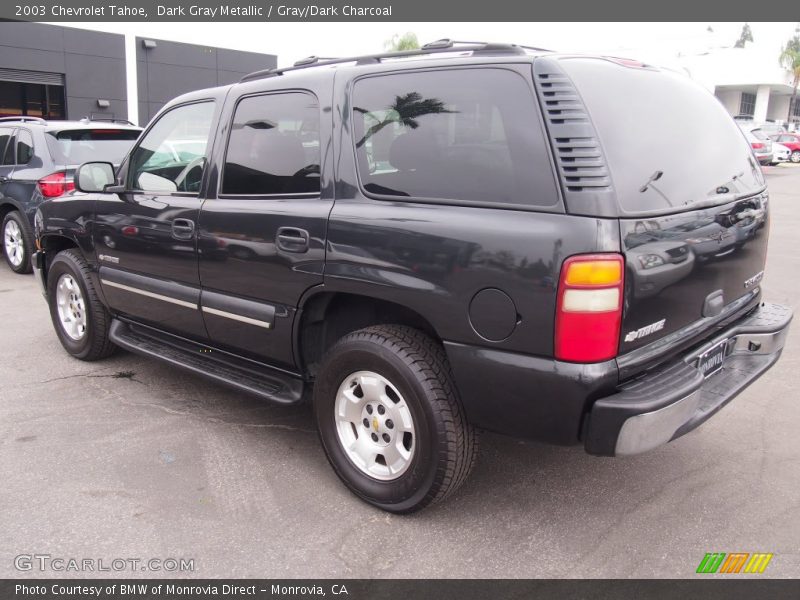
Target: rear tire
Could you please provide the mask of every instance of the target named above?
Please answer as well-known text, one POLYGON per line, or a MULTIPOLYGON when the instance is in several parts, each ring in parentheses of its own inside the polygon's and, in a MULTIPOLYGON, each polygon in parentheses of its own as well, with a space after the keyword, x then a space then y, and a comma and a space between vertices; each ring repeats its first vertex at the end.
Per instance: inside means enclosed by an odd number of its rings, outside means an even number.
POLYGON ((473 466, 477 452, 477 437, 474 428, 467 422, 443 348, 424 333, 409 327, 393 325, 369 327, 349 334, 338 341, 323 359, 314 388, 313 397, 315 417, 320 437, 327 456, 337 474, 351 491, 370 504, 390 512, 409 513, 446 498, 464 482, 473 466))
POLYGON ((31 260, 33 244, 31 233, 24 217, 19 211, 11 211, 5 217, 2 223, 3 255, 8 265, 15 273, 22 274, 32 273, 32 268, 31 260))
POLYGON ((114 353, 116 348, 109 339, 109 332, 111 317, 99 298, 89 275, 90 269, 78 250, 70 249, 59 252, 50 264, 47 276, 47 297, 52 321, 61 344, 70 355, 85 361, 93 361, 105 358, 114 353))

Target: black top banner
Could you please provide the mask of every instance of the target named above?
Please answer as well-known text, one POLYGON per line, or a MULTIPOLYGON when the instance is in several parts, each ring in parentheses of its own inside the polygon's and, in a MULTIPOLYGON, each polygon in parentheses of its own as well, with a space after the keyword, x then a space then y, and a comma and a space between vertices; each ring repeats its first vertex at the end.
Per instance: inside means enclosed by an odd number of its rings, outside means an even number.
POLYGON ((259 0, 130 0, 115 2, 84 0, 42 0, 38 1, 10 0, 0 4, 0 19, 63 22, 165 21, 182 22, 201 21, 240 22, 276 21, 281 22, 373 22, 377 21, 440 22, 597 21, 800 21, 800 3, 792 2, 755 3, 750 0, 729 0, 724 3, 689 0, 673 0, 669 2, 643 2, 639 0, 573 0, 569 2, 502 0, 483 1, 469 0, 453 0, 433 2, 429 0, 360 0, 311 3, 300 0, 281 0, 274 2, 259 0))

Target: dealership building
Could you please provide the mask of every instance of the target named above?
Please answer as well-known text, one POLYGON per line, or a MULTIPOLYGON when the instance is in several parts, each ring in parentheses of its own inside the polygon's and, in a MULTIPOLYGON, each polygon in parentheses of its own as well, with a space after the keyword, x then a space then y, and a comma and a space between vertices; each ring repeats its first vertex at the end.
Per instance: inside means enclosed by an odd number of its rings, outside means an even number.
MULTIPOLYGON (((681 57, 680 61, 687 74, 713 92, 732 116, 750 116, 756 122, 773 121, 786 123, 790 100, 793 90, 793 73, 780 65, 778 54, 773 46, 748 43, 745 48, 717 48, 700 54, 681 57)), ((791 121, 800 122, 800 102, 795 102, 791 121)))
POLYGON ((168 100, 188 91, 236 82, 249 72, 277 66, 277 56, 147 38, 37 23, 0 22, 0 116, 25 115, 54 119, 79 119, 85 117, 125 119, 144 126, 168 100))

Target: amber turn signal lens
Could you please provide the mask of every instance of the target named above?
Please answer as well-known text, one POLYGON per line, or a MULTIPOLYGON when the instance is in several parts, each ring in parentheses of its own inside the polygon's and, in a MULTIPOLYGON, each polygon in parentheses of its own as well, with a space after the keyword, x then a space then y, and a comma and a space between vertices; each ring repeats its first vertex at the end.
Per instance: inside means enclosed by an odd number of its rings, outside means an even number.
POLYGON ((568 270, 564 279, 564 283, 569 286, 611 286, 620 283, 622 276, 622 265, 620 260, 600 260, 584 260, 573 262, 568 266, 568 270))

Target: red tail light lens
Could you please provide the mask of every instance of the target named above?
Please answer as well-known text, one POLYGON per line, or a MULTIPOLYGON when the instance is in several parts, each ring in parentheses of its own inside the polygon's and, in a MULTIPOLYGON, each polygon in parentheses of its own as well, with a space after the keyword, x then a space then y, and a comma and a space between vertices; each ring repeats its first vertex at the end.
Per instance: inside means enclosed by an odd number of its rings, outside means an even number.
POLYGON ((764 144, 762 143, 756 142, 752 142, 751 145, 753 149, 760 149, 764 148, 764 144))
POLYGON ((616 357, 618 347, 622 312, 624 284, 624 258, 618 254, 576 255, 565 260, 562 266, 559 284, 555 332, 555 355, 558 360, 574 362, 597 362, 616 357))
POLYGON ((60 196, 75 189, 74 183, 71 179, 67 179, 65 172, 56 172, 46 176, 38 181, 38 187, 41 194, 46 198, 52 198, 60 196))

